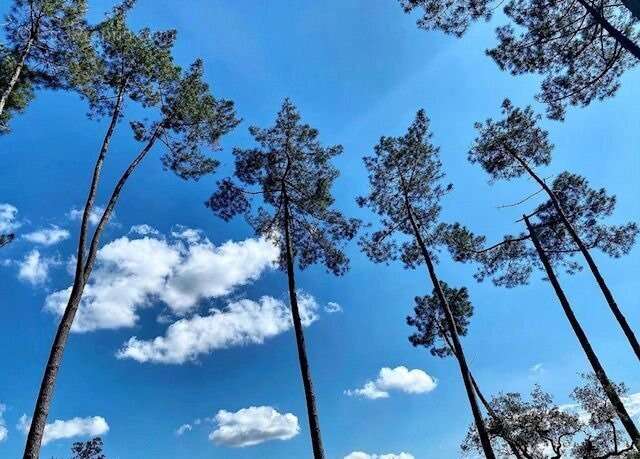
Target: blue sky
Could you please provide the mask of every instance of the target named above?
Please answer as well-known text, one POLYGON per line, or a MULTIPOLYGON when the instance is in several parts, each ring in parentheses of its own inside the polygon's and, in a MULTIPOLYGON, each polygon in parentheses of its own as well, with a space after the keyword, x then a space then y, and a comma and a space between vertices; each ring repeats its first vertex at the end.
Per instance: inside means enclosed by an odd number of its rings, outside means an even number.
MULTIPOLYGON (((517 104, 530 104, 537 89, 535 77, 513 77, 500 71, 483 52, 493 41, 493 24, 476 24, 462 40, 416 30, 414 18, 404 15, 394 0, 256 1, 190 0, 139 0, 131 25, 178 29, 177 60, 186 65, 198 56, 205 59, 207 76, 217 95, 233 99, 244 122, 222 141, 220 173, 188 184, 163 171, 157 154, 149 157, 130 181, 103 240, 118 264, 137 247, 127 245, 144 237, 130 232, 133 226, 145 224, 157 229, 161 236, 146 238, 152 268, 162 269, 161 254, 170 270, 185 265, 199 247, 223 266, 209 281, 199 283, 203 293, 188 306, 188 315, 209 316, 209 309, 272 297, 276 314, 286 294, 286 277, 268 266, 269 251, 253 240, 250 228, 241 219, 225 225, 203 206, 219 178, 230 172, 232 147, 253 145, 247 127, 270 125, 284 97, 291 97, 307 122, 318 128, 325 144, 343 144, 346 153, 336 161, 342 173, 335 187, 338 207, 347 214, 367 219, 372 216, 354 206, 354 195, 365 193, 368 185, 360 157, 370 152, 381 135, 401 135, 421 106, 432 119, 435 143, 440 146, 445 170, 456 189, 443 201, 445 221, 459 220, 492 240, 518 230, 519 209, 496 209, 536 190, 529 180, 491 185, 482 171, 466 162, 466 153, 474 137, 473 122, 497 114, 506 95, 517 104), (228 250, 252 243, 263 265, 231 264, 243 273, 233 279, 217 246, 229 241, 228 250), (173 236, 181 227, 201 230, 200 240, 190 242, 173 236)), ((283 326, 259 344, 210 346, 193 361, 154 364, 115 356, 133 335, 144 341, 165 335, 175 317, 164 301, 130 280, 118 293, 141 293, 145 304, 135 310, 138 318, 101 317, 119 328, 72 334, 59 378, 49 421, 102 416, 110 429, 104 436, 109 459, 190 457, 195 458, 267 459, 311 457, 304 402, 292 332, 283 326), (212 418, 222 410, 231 413, 254 406, 277 409, 285 437, 292 427, 289 412, 298 418, 300 433, 287 440, 275 440, 238 449, 207 438, 218 427, 212 418), (193 429, 176 436, 176 429, 188 422, 193 429)), ((432 291, 423 270, 406 271, 399 265, 373 265, 351 244, 348 250, 353 265, 347 275, 337 279, 317 267, 298 273, 298 285, 315 299, 317 318, 306 330, 327 458, 341 459, 356 450, 374 454, 407 452, 417 458, 455 458, 471 418, 456 362, 432 358, 425 350, 410 348, 404 317, 411 311, 413 297, 432 291), (381 367, 421 369, 438 382, 418 395, 391 389, 389 397, 372 400, 343 393, 376 379, 381 367), (340 303, 343 312, 325 312, 328 302, 340 303)), ((74 248, 78 222, 70 219, 70 210, 82 206, 90 172, 105 125, 86 119, 86 106, 73 94, 42 92, 22 117, 14 119, 12 135, 0 137, 0 202, 15 206, 18 240, 2 250, 0 272, 0 402, 8 435, 0 444, 0 457, 19 457, 25 437, 16 427, 22 414, 30 415, 56 323, 55 315, 43 310, 47 297, 71 284, 65 265, 74 248), (53 225, 70 232, 70 238, 47 247, 22 237, 53 225), (20 279, 20 266, 34 249, 51 266, 46 276, 25 271, 20 279)), ((485 392, 528 391, 536 381, 564 404, 587 364, 549 286, 537 274, 529 286, 506 290, 472 280, 473 266, 454 264, 444 254, 438 272, 450 285, 469 287, 476 311, 465 346, 470 365, 485 392)), ((595 187, 605 186, 619 198, 614 221, 639 220, 640 72, 628 72, 616 97, 583 109, 569 109, 566 123, 544 121, 556 146, 553 164, 542 172, 547 177, 567 169, 585 175, 595 187)), ((578 315, 612 378, 627 383, 632 392, 640 392, 637 364, 589 273, 561 277, 578 315)), ((640 253, 637 249, 621 260, 595 255, 632 327, 640 329, 640 301, 636 292, 640 253)), ((100 202, 137 147, 124 123, 117 132, 103 178, 100 202)), ((81 436, 49 442, 42 457, 65 457, 72 442, 81 436)), ((99 18, 112 2, 90 1, 92 17, 99 18)), ((107 264, 105 273, 123 273, 107 264)), ((6 11, 10 2, 1 0, 0 9, 6 11)))

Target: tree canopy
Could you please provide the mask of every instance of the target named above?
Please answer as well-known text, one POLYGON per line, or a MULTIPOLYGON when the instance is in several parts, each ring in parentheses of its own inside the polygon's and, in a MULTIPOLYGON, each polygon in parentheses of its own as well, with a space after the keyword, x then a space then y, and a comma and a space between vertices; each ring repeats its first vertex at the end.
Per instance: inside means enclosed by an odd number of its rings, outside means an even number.
POLYGON ((341 145, 325 147, 320 143, 318 130, 301 122, 301 117, 293 103, 286 98, 273 126, 265 129, 253 126, 249 130, 260 147, 249 149, 234 149, 235 161, 235 176, 240 184, 231 179, 225 179, 218 184, 219 188, 206 203, 211 210, 223 219, 228 220, 239 214, 245 214, 257 233, 274 241, 281 249, 281 267, 286 270, 284 238, 286 221, 284 204, 288 204, 291 248, 301 270, 315 263, 321 263, 331 272, 337 275, 343 274, 348 267, 348 260, 342 248, 344 242, 354 238, 360 225, 358 219, 348 218, 333 207, 334 199, 330 192, 339 171, 329 161, 344 151, 341 145), (260 195, 264 203, 251 213, 251 196, 260 195), (257 191, 246 187, 257 186, 257 191))

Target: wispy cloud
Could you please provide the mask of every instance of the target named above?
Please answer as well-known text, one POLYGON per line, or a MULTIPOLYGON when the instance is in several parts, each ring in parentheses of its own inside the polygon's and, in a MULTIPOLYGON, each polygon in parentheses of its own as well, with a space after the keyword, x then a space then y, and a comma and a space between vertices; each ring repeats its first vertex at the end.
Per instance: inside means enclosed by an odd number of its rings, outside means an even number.
POLYGON ((23 238, 30 242, 41 245, 48 246, 54 245, 69 238, 70 234, 68 230, 60 228, 56 226, 52 226, 51 228, 41 229, 24 235, 23 238))

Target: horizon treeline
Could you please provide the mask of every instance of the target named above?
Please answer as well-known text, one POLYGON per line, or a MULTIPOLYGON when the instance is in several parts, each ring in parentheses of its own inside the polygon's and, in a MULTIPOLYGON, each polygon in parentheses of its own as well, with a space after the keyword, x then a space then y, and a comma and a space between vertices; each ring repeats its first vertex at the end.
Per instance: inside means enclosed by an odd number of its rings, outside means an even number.
MULTIPOLYGON (((521 207, 521 231, 493 244, 458 221, 442 221, 442 209, 455 184, 448 183, 426 110, 419 109, 404 135, 382 134, 374 148, 362 158, 370 186, 366 194, 353 199, 369 212, 369 222, 349 217, 336 208, 332 187, 341 172, 331 161, 344 152, 341 144, 324 144, 319 131, 305 122, 294 102, 285 98, 271 127, 249 127, 255 147, 233 149, 234 176, 220 179, 204 205, 224 222, 242 214, 257 235, 279 247, 279 267, 286 279, 302 384, 299 393, 305 397, 313 458, 326 458, 321 426, 329 423, 318 404, 307 348, 322 345, 305 340, 303 315, 298 304, 297 272, 317 264, 338 277, 349 271, 346 243, 357 239, 359 248, 374 263, 401 262, 406 269, 424 269, 425 282, 415 286, 414 314, 405 319, 411 330, 408 345, 427 348, 434 357, 455 359, 473 422, 461 444, 461 452, 488 458, 545 459, 568 457, 579 459, 636 458, 640 453, 640 434, 624 403, 627 387, 611 377, 561 284, 558 272, 590 278, 597 286, 631 351, 640 361, 640 344, 606 276, 591 253, 596 250, 617 259, 631 252, 640 231, 634 222, 612 225, 606 222, 616 209, 616 198, 604 188, 593 188, 586 178, 568 170, 547 178, 539 170, 551 163, 554 146, 541 116, 530 106, 518 107, 505 97, 500 117, 478 121, 468 160, 486 171, 490 182, 528 178, 536 187, 524 200, 515 194, 513 207, 521 207), (437 272, 445 250, 455 262, 475 264, 475 280, 491 279, 495 285, 510 288, 529 283, 538 270, 548 283, 591 369, 571 395, 580 414, 562 409, 541 387, 533 387, 529 396, 506 391, 486 396, 465 355, 464 339, 472 324, 474 308, 468 286, 451 286, 437 272), (542 203, 528 205, 537 196, 543 196, 542 203)), ((86 174, 86 197, 79 228, 73 285, 44 367, 22 458, 38 459, 68 336, 95 265, 101 238, 127 185, 147 156, 158 155, 164 169, 189 182, 217 172, 222 139, 242 122, 232 101, 214 94, 205 79, 206 59, 196 58, 187 68, 177 65, 173 49, 178 38, 175 30, 132 29, 127 20, 137 1, 122 0, 97 23, 87 21, 87 0, 13 0, 3 25, 4 40, 0 47, 0 135, 11 135, 11 123, 43 89, 72 92, 83 98, 90 119, 106 121, 106 130, 95 142, 95 164, 86 174), (112 137, 127 128, 139 147, 127 152, 130 161, 114 183, 103 184, 101 173, 110 155, 112 137), (95 205, 96 195, 106 186, 110 194, 104 209, 95 205), (99 213, 96 227, 89 225, 93 212, 99 213), (129 116, 131 105, 139 116, 129 116)), ((488 21, 501 4, 507 23, 496 30, 498 45, 486 53, 500 68, 515 75, 535 73, 543 76, 536 100, 546 107, 546 117, 558 123, 565 119, 568 108, 615 96, 625 71, 640 63, 640 0, 509 0, 503 5, 494 0, 395 0, 408 13, 419 12, 417 26, 462 38, 475 21, 488 21)), ((73 447, 74 457, 103 457, 100 438, 73 447)), ((0 234, 0 248, 12 242, 15 234, 0 234)))

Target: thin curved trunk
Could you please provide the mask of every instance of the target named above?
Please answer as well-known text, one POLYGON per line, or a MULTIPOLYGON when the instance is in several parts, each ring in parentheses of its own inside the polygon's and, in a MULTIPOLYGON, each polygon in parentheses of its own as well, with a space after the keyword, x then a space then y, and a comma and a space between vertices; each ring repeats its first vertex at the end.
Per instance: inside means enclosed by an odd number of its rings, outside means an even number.
MULTIPOLYGON (((640 61, 640 47, 610 23, 603 15, 600 11, 599 11, 586 0, 577 0, 597 22, 601 27, 625 49, 640 61)), ((638 14, 640 7, 638 0, 623 0, 623 2, 636 18, 639 18, 638 14)))
POLYGON ((27 42, 22 52, 18 61, 11 78, 7 86, 0 97, 0 117, 4 112, 5 106, 19 79, 24 68, 25 63, 28 56, 35 40, 35 39, 32 33, 31 36, 27 42))
POLYGON ((567 318, 583 349, 592 367, 595 374, 603 388, 609 400, 615 409, 622 423, 636 448, 640 450, 640 434, 628 413, 599 360, 578 320, 577 319, 565 294, 561 287, 548 258, 541 245, 536 233, 527 216, 525 215, 524 220, 543 266, 559 300, 567 318))
POLYGON ((460 368, 461 374, 467 394, 478 433, 486 459, 496 459, 492 447, 476 397, 472 382, 470 373, 458 335, 455 323, 454 318, 439 281, 430 255, 423 240, 413 214, 412 208, 405 193, 404 198, 409 221, 410 221, 415 236, 427 266, 429 276, 444 312, 450 337, 451 337, 460 368))
POLYGON ((588 249, 567 217, 556 195, 549 187, 529 166, 524 160, 514 153, 510 153, 523 167, 528 173, 543 189, 549 197, 554 207, 574 242, 584 257, 615 318, 618 322, 630 344, 637 358, 640 360, 640 344, 624 315, 617 304, 614 297, 595 262, 588 249))
POLYGON ((286 260, 289 294, 300 367, 304 388, 314 459, 324 459, 324 453, 313 385, 306 349, 303 327, 299 308, 297 298, 294 273, 294 268, 289 225, 290 225, 289 204, 286 192, 283 189, 285 229, 286 260))
MULTIPOLYGON (((58 373, 73 322, 82 298, 82 294, 93 268, 96 259, 100 237, 110 219, 125 184, 129 177, 152 148, 160 134, 160 129, 158 128, 147 144, 130 164, 115 186, 107 206, 94 232, 85 265, 77 272, 71 294, 57 330, 41 384, 30 429, 27 438, 23 459, 39 459, 41 444, 58 373)), ((99 176, 102 161, 98 160, 94 174, 94 179, 99 176)), ((90 189, 87 205, 92 201, 91 194, 96 191, 90 189)), ((79 259, 83 252, 83 247, 79 245, 79 259)), ((86 219, 88 214, 85 209, 86 219)))

